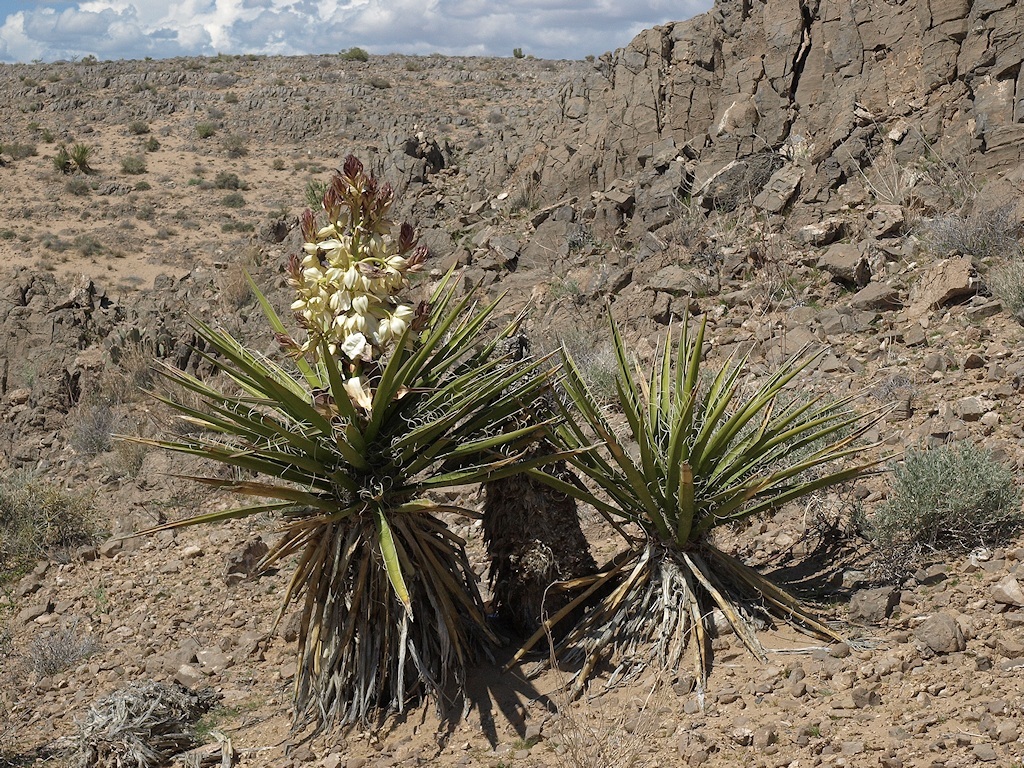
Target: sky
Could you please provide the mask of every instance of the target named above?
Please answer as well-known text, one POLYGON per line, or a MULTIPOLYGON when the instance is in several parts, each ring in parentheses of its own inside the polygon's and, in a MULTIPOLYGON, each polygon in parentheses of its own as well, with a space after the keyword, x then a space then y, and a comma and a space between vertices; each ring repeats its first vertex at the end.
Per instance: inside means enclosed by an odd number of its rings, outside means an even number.
POLYGON ((356 46, 373 53, 510 56, 515 47, 539 58, 580 59, 624 46, 641 30, 670 21, 686 19, 711 8, 710 0, 0 0, 0 63, 71 60, 91 55, 103 60, 250 53, 272 55, 296 55, 337 52, 356 46))

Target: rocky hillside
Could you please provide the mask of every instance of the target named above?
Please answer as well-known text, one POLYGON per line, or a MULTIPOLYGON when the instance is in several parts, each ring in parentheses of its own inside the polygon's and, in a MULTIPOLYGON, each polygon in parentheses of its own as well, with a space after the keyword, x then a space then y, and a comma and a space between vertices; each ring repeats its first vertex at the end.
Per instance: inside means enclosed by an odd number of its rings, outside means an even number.
MULTIPOLYGON (((1017 474, 1023 466, 1024 266, 1020 250, 1024 20, 1011 0, 896 0, 874 3, 720 0, 709 14, 644 32, 624 48, 593 62, 420 57, 232 57, 144 62, 74 62, 0 66, 0 471, 5 487, 41 481, 94 507, 94 540, 42 554, 0 585, 0 765, 73 764, 75 723, 98 698, 141 679, 214 687, 222 701, 202 726, 211 744, 229 736, 245 766, 588 765, 635 757, 634 765, 1015 766, 1023 761, 1024 540, 970 542, 964 553, 923 553, 913 562, 880 562, 857 526, 884 506, 891 480, 877 475, 729 534, 726 544, 749 562, 826 600, 830 618, 849 623, 851 643, 826 646, 779 631, 766 633, 772 663, 758 666, 725 631, 717 640, 710 705, 702 712, 683 681, 651 691, 654 678, 567 703, 556 675, 479 669, 470 718, 444 738, 431 712, 419 712, 380 735, 322 739, 286 752, 295 631, 292 620, 272 629, 286 577, 252 572, 273 533, 272 520, 123 541, 114 535, 228 503, 175 476, 200 471, 192 463, 110 441, 111 432, 152 436, 180 428, 138 387, 159 388, 148 366, 153 357, 207 376, 215 367, 197 353, 188 315, 224 325, 263 351, 276 352, 243 275, 248 270, 282 308, 288 300, 282 264, 298 248, 297 215, 347 152, 354 152, 399 189, 402 210, 433 250, 433 276, 457 263, 465 284, 508 293, 503 312, 532 304, 529 332, 537 350, 566 342, 600 384, 609 371, 604 305, 628 327, 637 357, 645 361, 669 326, 697 313, 709 319, 709 362, 745 354, 756 376, 808 343, 829 351, 800 384, 804 393, 862 393, 859 408, 890 407, 872 435, 888 450, 961 441, 982 448, 1017 474)), ((614 553, 615 540, 595 513, 584 511, 585 527, 598 562, 614 553)), ((478 574, 486 575, 480 527, 460 521, 478 574)))

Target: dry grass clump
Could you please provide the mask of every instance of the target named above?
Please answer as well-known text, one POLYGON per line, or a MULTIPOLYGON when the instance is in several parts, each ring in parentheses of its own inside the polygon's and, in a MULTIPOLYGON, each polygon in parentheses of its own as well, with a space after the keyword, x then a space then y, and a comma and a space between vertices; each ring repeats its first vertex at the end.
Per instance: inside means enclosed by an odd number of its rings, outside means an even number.
POLYGON ((20 575, 28 564, 43 556, 89 542, 95 536, 94 511, 91 496, 62 489, 25 473, 12 473, 0 478, 0 581, 20 575))
POLYGON ((114 410, 110 403, 106 401, 80 405, 73 414, 73 423, 70 440, 71 444, 78 453, 91 457, 106 452, 112 448, 112 435, 116 421, 114 410))
POLYGON ((33 640, 28 649, 28 659, 33 671, 40 676, 51 676, 73 667, 99 650, 99 643, 90 635, 81 633, 77 620, 67 626, 38 636, 33 640))
POLYGON ((147 681, 132 683, 95 703, 79 724, 78 745, 78 764, 84 768, 153 768, 164 765, 174 756, 190 749, 197 744, 196 724, 200 717, 211 708, 215 700, 215 694, 206 691, 195 693, 179 686, 147 681))
POLYGON ((941 255, 954 252, 980 259, 1000 259, 1020 257, 1019 227, 1013 214, 1014 205, 1006 204, 991 210, 977 210, 969 214, 952 213, 936 218, 926 225, 925 239, 931 249, 941 255))

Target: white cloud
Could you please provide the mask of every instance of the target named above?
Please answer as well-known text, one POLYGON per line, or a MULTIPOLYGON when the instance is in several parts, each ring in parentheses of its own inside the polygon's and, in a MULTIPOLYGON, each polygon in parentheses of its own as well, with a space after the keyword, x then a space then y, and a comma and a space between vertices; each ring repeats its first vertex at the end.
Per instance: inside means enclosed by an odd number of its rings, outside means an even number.
POLYGON ((626 45, 632 35, 643 28, 694 15, 710 8, 711 0, 506 0, 498 4, 491 0, 176 0, 88 0, 72 2, 23 0, 12 4, 21 9, 0 18, 0 62, 81 57, 90 54, 103 58, 132 58, 229 53, 297 54, 334 52, 356 45, 375 53, 431 53, 509 56, 514 47, 541 58, 580 58, 626 45))

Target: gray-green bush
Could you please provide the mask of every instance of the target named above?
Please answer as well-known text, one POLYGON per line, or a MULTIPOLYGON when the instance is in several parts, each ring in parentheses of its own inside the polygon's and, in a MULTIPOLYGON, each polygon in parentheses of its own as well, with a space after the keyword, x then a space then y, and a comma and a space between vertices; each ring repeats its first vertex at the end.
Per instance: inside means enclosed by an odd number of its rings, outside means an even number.
POLYGON ((979 546, 997 544, 1024 528, 1020 489, 1016 486, 1012 471, 987 451, 967 442, 963 442, 931 449, 911 449, 893 471, 889 497, 868 522, 868 534, 878 548, 883 560, 913 568, 915 558, 925 550, 969 551, 979 546))
POLYGON ((26 473, 11 473, 0 476, 0 581, 20 575, 29 564, 51 552, 59 552, 90 541, 95 536, 93 502, 89 495, 68 491, 26 473))
POLYGON ((956 252, 982 259, 1006 259, 1020 256, 1019 228, 1013 214, 1013 204, 1007 204, 991 210, 978 210, 968 214, 948 214, 930 221, 926 228, 925 239, 931 249, 941 255, 956 252))

